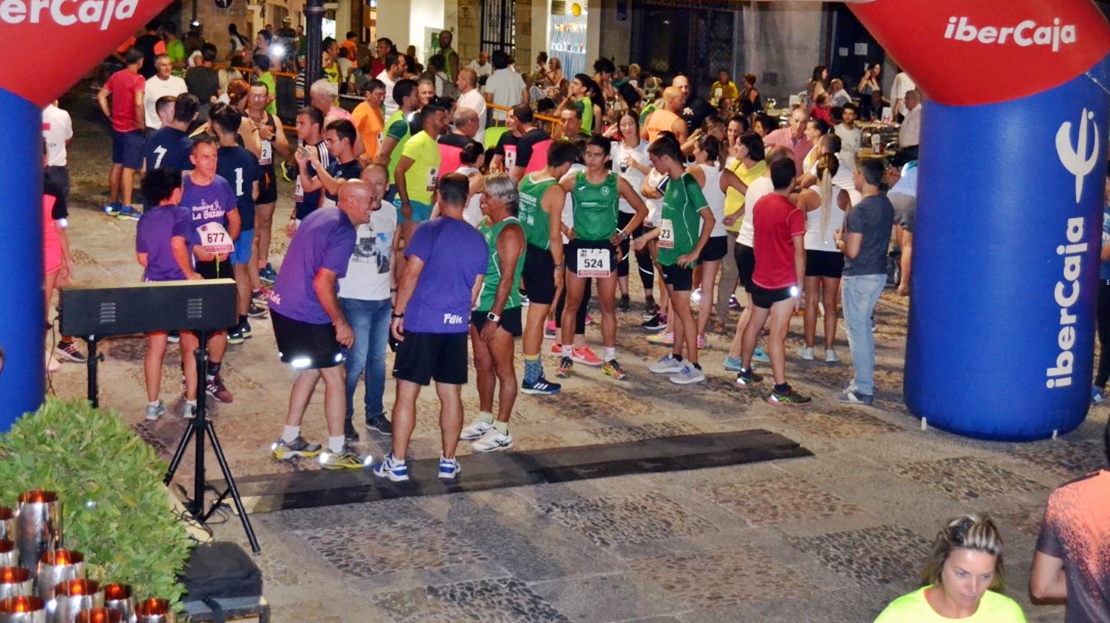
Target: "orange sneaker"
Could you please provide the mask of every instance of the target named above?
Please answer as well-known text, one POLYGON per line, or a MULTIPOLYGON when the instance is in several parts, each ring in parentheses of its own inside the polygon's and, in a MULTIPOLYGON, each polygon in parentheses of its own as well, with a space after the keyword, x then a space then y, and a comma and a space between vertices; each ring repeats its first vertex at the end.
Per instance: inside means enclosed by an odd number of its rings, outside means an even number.
POLYGON ((598 367, 602 366, 604 362, 587 345, 580 348, 574 348, 572 351, 572 359, 574 362, 593 367, 598 367))

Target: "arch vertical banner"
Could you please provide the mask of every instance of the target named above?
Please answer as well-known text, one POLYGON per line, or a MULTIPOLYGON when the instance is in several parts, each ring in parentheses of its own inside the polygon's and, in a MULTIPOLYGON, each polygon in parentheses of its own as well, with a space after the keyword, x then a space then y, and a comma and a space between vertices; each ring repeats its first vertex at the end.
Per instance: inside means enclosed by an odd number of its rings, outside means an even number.
POLYGON ((5 267, 4 279, 0 279, 0 344, 6 356, 0 378, 0 431, 6 431, 24 413, 38 409, 44 398, 46 311, 44 301, 41 108, 61 95, 135 31, 169 4, 169 0, 3 0, 0 4, 0 57, 10 61, 0 63, 0 108, 5 111, 3 126, 5 149, 0 151, 0 197, 4 197, 5 242, 0 245, 0 265, 5 267), (34 71, 27 63, 13 62, 9 59, 25 58, 29 50, 35 50, 34 71))
POLYGON ((910 411, 936 427, 974 437, 1002 440, 1033 440, 1072 430, 1084 420, 1090 397, 1110 91, 1110 26, 1090 0, 997 2, 993 0, 879 0, 850 6, 892 56, 911 75, 928 100, 923 111, 913 275, 905 373, 905 398, 910 411))

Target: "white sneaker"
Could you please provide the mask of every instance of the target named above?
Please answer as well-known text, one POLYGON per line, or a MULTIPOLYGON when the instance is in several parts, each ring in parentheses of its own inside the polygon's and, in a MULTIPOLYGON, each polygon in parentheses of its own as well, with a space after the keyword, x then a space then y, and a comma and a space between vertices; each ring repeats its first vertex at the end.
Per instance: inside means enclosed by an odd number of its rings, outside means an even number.
POLYGON ((471 444, 471 448, 476 452, 492 452, 508 450, 512 448, 513 442, 511 434, 507 433, 503 434, 491 427, 488 432, 479 439, 471 444))
POLYGON ((801 347, 797 352, 798 356, 804 360, 810 361, 814 360, 813 348, 809 347, 801 347))
POLYGON ((829 348, 825 352, 825 363, 836 363, 840 361, 839 357, 834 349, 829 348))
POLYGON ((460 437, 461 440, 477 440, 484 436, 488 431, 493 430, 493 426, 491 423, 487 423, 479 419, 472 424, 461 430, 460 437))
POLYGON ((47 372, 52 373, 58 371, 61 367, 60 362, 52 355, 50 355, 47 361, 47 372))
POLYGON ((670 382, 681 385, 705 382, 706 378, 702 370, 687 362, 678 372, 669 377, 670 382))
POLYGON ((671 374, 676 373, 683 369, 683 362, 677 359, 672 354, 668 354, 657 361, 657 362, 648 368, 650 372, 658 374, 671 374))

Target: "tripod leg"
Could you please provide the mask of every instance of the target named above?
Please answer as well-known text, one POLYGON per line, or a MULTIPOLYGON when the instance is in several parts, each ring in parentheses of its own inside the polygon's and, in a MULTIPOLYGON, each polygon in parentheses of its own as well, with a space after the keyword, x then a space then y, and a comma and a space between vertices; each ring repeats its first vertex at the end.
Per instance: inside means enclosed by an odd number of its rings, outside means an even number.
POLYGON ((237 510, 245 532, 251 545, 253 553, 258 554, 261 550, 246 510, 243 505, 241 498, 236 486, 232 473, 222 449, 211 421, 206 421, 206 430, 218 462, 237 510))
POLYGON ((99 407, 98 394, 98 388, 97 369, 98 363, 97 344, 98 340, 95 336, 91 336, 85 339, 88 349, 88 353, 86 362, 87 366, 87 393, 90 404, 94 409, 99 407))
POLYGON ((200 433, 196 426, 194 421, 190 420, 188 423, 184 434, 169 465, 164 481, 164 485, 169 485, 175 473, 179 466, 189 442, 194 433, 200 433))

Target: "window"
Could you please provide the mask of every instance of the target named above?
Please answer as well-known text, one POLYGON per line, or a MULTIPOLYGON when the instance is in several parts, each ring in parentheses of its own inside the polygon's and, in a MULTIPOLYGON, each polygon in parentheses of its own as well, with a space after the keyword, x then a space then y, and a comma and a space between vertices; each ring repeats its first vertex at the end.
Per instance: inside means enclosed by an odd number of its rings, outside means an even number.
POLYGON ((481 50, 492 53, 495 49, 501 49, 511 56, 515 55, 515 0, 483 0, 481 11, 481 50))

